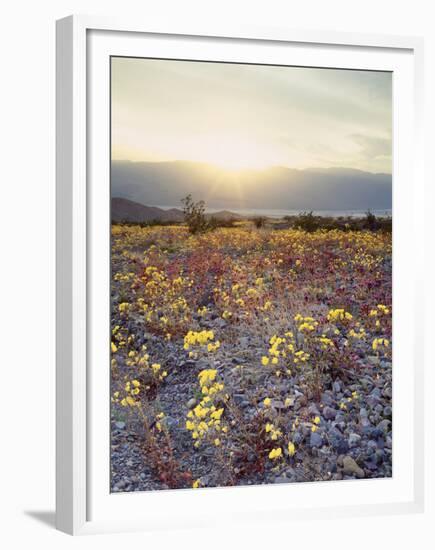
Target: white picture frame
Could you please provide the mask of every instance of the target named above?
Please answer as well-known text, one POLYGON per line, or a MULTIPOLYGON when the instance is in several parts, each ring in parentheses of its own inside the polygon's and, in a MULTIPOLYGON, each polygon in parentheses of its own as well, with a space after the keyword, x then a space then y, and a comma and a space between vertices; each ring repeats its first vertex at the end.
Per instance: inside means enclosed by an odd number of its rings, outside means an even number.
POLYGON ((418 320, 422 315, 424 279, 422 241, 412 237, 422 231, 424 204, 422 126, 422 87, 423 42, 421 38, 365 35, 280 29, 195 27, 181 28, 169 23, 162 28, 150 27, 146 22, 83 16, 70 16, 57 22, 57 340, 57 407, 56 512, 58 529, 73 534, 212 525, 218 521, 207 511, 212 503, 222 511, 219 521, 258 521, 262 519, 314 518, 422 511, 424 498, 423 457, 423 345, 417 342, 418 320), (396 71, 394 122, 394 194, 393 198, 394 278, 393 299, 404 305, 395 309, 394 325, 396 334, 409 336, 398 339, 393 351, 395 355, 394 403, 405 403, 404 396, 408 393, 407 404, 393 409, 395 432, 393 444, 394 470, 392 479, 236 488, 168 491, 111 495, 107 481, 109 466, 109 393, 109 360, 107 344, 108 273, 109 173, 108 155, 109 145, 107 60, 114 54, 132 55, 136 51, 137 55, 197 59, 268 61, 273 58, 291 64, 391 70, 396 71), (396 222, 407 215, 407 228, 396 222), (96 391, 95 379, 101 380, 102 391, 96 391), (102 144, 97 153, 95 143, 102 144))

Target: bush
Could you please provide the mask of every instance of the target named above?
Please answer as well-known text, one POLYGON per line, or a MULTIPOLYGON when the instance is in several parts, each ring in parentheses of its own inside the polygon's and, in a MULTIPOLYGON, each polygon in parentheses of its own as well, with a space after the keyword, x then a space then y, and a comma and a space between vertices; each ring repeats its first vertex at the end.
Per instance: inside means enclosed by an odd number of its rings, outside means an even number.
POLYGON ((266 218, 261 216, 259 216, 252 219, 252 220, 256 228, 259 229, 265 227, 266 223, 266 218))
POLYGON ((308 232, 314 232, 320 227, 319 220, 314 216, 312 211, 308 212, 304 212, 300 213, 296 221, 295 226, 298 228, 308 232))
POLYGON ((193 234, 205 232, 209 229, 209 225, 205 217, 205 204, 202 200, 195 203, 192 198, 191 193, 181 200, 183 206, 183 212, 185 221, 189 229, 189 232, 193 234))
POLYGON ((227 228, 232 228, 236 227, 235 220, 230 218, 224 218, 220 219, 215 217, 216 216, 211 216, 208 221, 208 227, 211 231, 220 227, 227 228))
POLYGON ((364 228, 370 230, 370 231, 374 231, 378 229, 378 225, 376 216, 369 210, 366 212, 366 216, 364 222, 364 228))

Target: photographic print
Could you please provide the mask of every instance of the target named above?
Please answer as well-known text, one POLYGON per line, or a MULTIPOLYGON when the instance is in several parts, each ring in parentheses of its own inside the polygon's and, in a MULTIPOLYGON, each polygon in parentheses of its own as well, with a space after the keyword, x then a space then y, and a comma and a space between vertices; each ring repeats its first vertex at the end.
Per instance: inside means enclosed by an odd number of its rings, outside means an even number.
POLYGON ((122 492, 382 478, 392 476, 392 74, 388 72, 139 58, 111 57, 111 445, 111 492, 122 492))

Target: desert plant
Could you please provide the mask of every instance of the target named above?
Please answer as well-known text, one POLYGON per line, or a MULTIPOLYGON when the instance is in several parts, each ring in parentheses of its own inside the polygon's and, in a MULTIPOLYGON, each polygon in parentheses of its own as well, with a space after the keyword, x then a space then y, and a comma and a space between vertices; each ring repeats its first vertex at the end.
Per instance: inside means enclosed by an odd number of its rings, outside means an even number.
POLYGON ((197 202, 194 202, 191 193, 181 200, 183 207, 183 212, 185 221, 189 229, 189 232, 193 234, 202 233, 209 229, 209 225, 206 219, 205 214, 205 202, 201 200, 197 202))
POLYGON ((319 227, 319 220, 314 216, 312 211, 308 212, 304 212, 300 213, 296 221, 295 226, 298 228, 308 232, 312 232, 316 231, 319 227))
POLYGON ((371 231, 375 231, 378 227, 377 219, 375 215, 369 210, 366 212, 366 216, 364 222, 364 227, 369 230, 371 231))
POLYGON ((256 228, 259 229, 265 227, 266 223, 266 218, 262 216, 258 216, 254 218, 252 220, 256 228))

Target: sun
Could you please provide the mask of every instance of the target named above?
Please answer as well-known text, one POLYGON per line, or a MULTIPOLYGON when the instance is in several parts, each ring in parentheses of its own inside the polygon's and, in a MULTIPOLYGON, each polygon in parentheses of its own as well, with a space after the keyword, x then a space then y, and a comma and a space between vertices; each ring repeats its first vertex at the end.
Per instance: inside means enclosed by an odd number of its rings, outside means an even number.
POLYGON ((206 141, 202 144, 201 151, 198 151, 202 161, 219 167, 228 171, 255 170, 267 168, 273 164, 273 160, 265 149, 259 144, 247 139, 242 139, 229 136, 214 140, 206 141))

